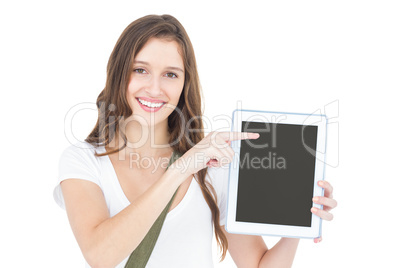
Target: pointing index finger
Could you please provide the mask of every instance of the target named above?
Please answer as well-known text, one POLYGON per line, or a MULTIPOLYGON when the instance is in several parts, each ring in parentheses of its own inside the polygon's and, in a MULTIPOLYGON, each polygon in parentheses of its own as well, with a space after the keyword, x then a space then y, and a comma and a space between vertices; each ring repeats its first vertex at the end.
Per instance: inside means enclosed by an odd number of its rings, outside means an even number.
POLYGON ((246 132, 230 132, 230 134, 228 138, 229 141, 238 140, 251 139, 255 139, 259 138, 260 135, 258 133, 246 132))

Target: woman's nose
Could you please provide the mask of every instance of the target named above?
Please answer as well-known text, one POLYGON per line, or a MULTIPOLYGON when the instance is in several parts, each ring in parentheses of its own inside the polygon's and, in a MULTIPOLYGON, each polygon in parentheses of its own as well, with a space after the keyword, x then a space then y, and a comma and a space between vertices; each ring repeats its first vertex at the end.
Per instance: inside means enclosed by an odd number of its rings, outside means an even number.
POLYGON ((161 95, 162 92, 161 83, 160 79, 157 77, 153 77, 155 78, 150 79, 150 81, 145 91, 151 95, 149 96, 157 96, 161 95))

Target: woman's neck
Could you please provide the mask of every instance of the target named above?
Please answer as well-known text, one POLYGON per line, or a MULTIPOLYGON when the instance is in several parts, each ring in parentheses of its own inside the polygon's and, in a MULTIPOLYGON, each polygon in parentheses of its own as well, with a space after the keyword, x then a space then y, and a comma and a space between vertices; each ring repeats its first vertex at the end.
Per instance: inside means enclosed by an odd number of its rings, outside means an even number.
MULTIPOLYGON (((119 153, 120 156, 127 155, 137 154, 141 157, 151 157, 156 158, 168 154, 172 151, 169 141, 170 135, 168 129, 167 120, 166 120, 158 124, 151 126, 146 126, 142 125, 137 122, 131 122, 122 128, 122 132, 126 134, 127 140, 127 146, 122 150, 119 153)), ((111 143, 108 145, 109 149, 114 149, 122 147, 124 145, 124 141, 120 132, 121 131, 117 131, 111 143), (118 143, 115 141, 118 140, 118 143)))

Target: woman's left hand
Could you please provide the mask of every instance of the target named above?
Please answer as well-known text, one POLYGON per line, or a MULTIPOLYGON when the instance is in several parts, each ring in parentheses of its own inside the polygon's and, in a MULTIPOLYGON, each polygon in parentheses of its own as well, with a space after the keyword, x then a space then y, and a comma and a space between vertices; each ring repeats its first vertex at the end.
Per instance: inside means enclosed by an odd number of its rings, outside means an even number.
MULTIPOLYGON (((317 196, 313 197, 313 203, 323 205, 323 209, 314 208, 316 207, 311 208, 311 212, 325 220, 331 221, 333 218, 333 214, 329 212, 329 211, 333 209, 337 206, 337 202, 333 197, 333 188, 329 182, 321 180, 322 181, 318 181, 318 185, 323 188, 324 188, 324 196, 317 196)), ((322 237, 321 237, 313 239, 315 243, 317 243, 322 241, 322 237)))

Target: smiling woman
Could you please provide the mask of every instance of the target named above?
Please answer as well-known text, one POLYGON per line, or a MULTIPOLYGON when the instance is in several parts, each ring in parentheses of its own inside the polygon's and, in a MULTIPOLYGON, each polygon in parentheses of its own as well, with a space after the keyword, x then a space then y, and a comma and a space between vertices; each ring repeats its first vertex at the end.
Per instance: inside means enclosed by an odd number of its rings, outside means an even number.
MULTIPOLYGON (((140 162, 161 163, 155 159, 170 159, 174 152, 180 155, 190 152, 195 145, 204 139, 201 105, 201 94, 195 57, 191 42, 181 24, 171 15, 149 15, 134 21, 125 29, 117 42, 108 62, 106 86, 97 98, 99 116, 96 125, 85 141, 84 149, 75 144, 66 149, 60 160, 59 184, 55 190, 56 201, 66 209, 74 234, 87 261, 87 266, 124 266, 130 253, 138 246, 172 196, 177 191, 170 210, 174 210, 180 204, 183 211, 172 220, 169 212, 159 238, 147 267, 188 267, 188 263, 195 261, 202 267, 212 267, 210 240, 213 227, 224 258, 227 250, 227 240, 220 226, 224 222, 220 211, 224 211, 223 193, 225 181, 212 181, 215 171, 207 169, 211 155, 220 155, 213 151, 205 154, 203 162, 189 164, 186 173, 173 165, 167 170, 163 165, 143 168, 132 163, 132 156, 136 155, 140 162), (188 239, 189 233, 196 233, 198 238, 189 244, 176 242, 188 239), (197 191, 189 191, 193 181, 198 183, 197 191), (180 259, 183 251, 191 248, 193 252, 180 259), (174 243, 167 246, 176 253, 167 252, 164 243, 174 243), (184 232, 171 239, 170 235, 180 230, 184 232), (191 203, 181 203, 186 199, 192 199, 191 203), (200 130, 188 132, 188 128, 200 130), (198 229, 192 227, 202 224, 198 229), (115 177, 118 183, 112 182, 115 177)), ((196 160, 191 154, 186 159, 196 160)))
MULTIPOLYGON (((87 267, 147 267, 202 268, 213 267, 211 241, 214 233, 223 259, 228 250, 238 267, 289 267, 292 263, 299 239, 282 238, 269 252, 261 236, 228 234, 224 228, 226 213, 226 197, 228 174, 227 164, 233 160, 234 152, 229 145, 232 140, 257 139, 259 134, 240 132, 212 132, 204 136, 201 106, 201 91, 193 48, 187 33, 177 19, 169 15, 149 15, 132 22, 122 33, 115 46, 108 61, 106 85, 97 98, 98 118, 94 128, 83 144, 77 143, 67 147, 60 157, 58 183, 54 191, 55 200, 61 207, 66 209, 71 227, 85 259, 87 267), (160 230, 154 229, 154 223, 161 223, 160 230), (133 154, 136 158, 140 165, 133 164, 133 154), (157 240, 148 238, 156 233, 157 240), (147 247, 152 239, 154 246, 147 247), (169 166, 161 164, 169 162, 169 166)), ((329 211, 334 205, 331 185, 324 185, 326 197, 317 201, 328 209, 314 212, 323 217, 329 217, 329 211)))

